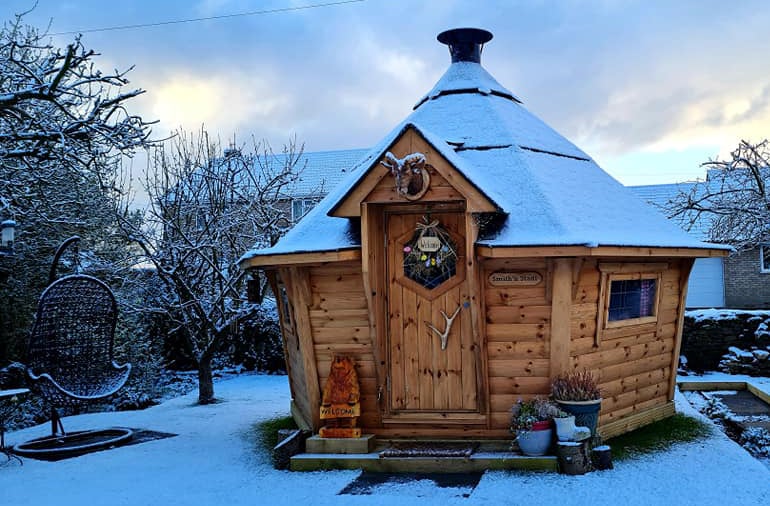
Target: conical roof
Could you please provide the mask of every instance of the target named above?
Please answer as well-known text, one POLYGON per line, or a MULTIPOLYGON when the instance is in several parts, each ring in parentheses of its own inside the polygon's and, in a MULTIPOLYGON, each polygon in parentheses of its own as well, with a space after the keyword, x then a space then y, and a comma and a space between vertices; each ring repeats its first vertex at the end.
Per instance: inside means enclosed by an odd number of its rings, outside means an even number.
POLYGON ((494 247, 543 246, 612 246, 723 249, 727 246, 704 243, 690 236, 606 173, 584 152, 526 109, 515 95, 497 82, 482 66, 479 60, 482 45, 473 42, 474 33, 466 34, 477 47, 458 49, 450 44, 453 62, 436 84, 417 104, 411 114, 382 139, 352 171, 350 175, 274 247, 251 254, 274 254, 309 251, 333 251, 360 246, 359 238, 346 219, 332 216, 335 210, 375 166, 397 139, 409 128, 416 130, 458 171, 506 216, 502 226, 493 236, 480 239, 477 244, 494 247))

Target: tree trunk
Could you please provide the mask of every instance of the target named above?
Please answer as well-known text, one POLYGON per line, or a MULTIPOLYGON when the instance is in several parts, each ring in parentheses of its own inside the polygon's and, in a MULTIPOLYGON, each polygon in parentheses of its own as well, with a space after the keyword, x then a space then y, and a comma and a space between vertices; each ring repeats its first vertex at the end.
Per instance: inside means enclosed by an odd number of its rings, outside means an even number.
POLYGON ((199 400, 198 400, 199 404, 210 404, 215 402, 214 393, 212 368, 211 365, 211 357, 207 354, 202 354, 198 361, 199 400))

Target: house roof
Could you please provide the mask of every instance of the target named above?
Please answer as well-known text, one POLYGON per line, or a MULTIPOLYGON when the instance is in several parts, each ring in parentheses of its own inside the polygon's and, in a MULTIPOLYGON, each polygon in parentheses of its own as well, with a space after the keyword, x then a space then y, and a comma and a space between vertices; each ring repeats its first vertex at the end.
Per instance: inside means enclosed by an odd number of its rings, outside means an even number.
POLYGON ((330 216, 335 210, 382 158, 389 148, 408 129, 415 129, 458 171, 508 217, 496 234, 478 241, 480 245, 493 247, 546 246, 616 246, 727 249, 723 246, 704 243, 685 232, 606 173, 585 153, 526 109, 514 95, 502 86, 476 61, 458 61, 453 63, 433 88, 417 105, 411 114, 369 151, 330 194, 274 246, 267 249, 250 251, 244 257, 290 253, 332 251, 360 247, 360 240, 347 219, 330 216))
MULTIPOLYGON (((299 175, 296 180, 286 187, 283 192, 287 198, 317 197, 325 194, 338 185, 352 167, 370 150, 367 149, 349 149, 345 150, 339 150, 304 152, 298 158, 295 168, 299 175)), ((274 175, 285 167, 287 159, 286 153, 269 154, 270 159, 263 162, 264 168, 269 171, 268 177, 274 175)))
MULTIPOLYGON (((689 194, 697 184, 694 182, 684 182, 680 183, 649 185, 632 186, 626 187, 638 197, 663 213, 665 213, 671 201, 675 199, 681 194, 689 194)), ((695 216, 691 213, 684 213, 686 214, 670 218, 684 230, 697 239, 705 241, 709 240, 709 232, 711 221, 708 216, 701 216, 700 219, 695 219, 690 227, 690 220, 695 216)))
POLYGON ((310 196, 327 193, 330 189, 336 187, 344 178, 349 170, 367 153, 369 149, 349 149, 347 150, 340 150, 309 152, 304 152, 298 164, 298 168, 302 169, 299 177, 294 185, 292 193, 293 197, 310 196))

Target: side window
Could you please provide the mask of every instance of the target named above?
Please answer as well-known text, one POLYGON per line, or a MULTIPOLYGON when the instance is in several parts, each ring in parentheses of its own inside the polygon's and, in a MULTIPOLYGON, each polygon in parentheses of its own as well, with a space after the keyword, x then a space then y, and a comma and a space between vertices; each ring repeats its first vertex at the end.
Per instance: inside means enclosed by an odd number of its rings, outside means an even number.
POLYGON ((668 267, 668 263, 656 262, 654 263, 599 263, 600 279, 600 294, 597 318, 597 343, 602 338, 610 338, 624 335, 623 327, 640 326, 639 331, 653 331, 657 328, 659 302, 661 294, 662 274, 668 267))
POLYGON ((770 273, 770 244, 761 244, 759 248, 760 272, 763 273, 770 273))
POLYGON ((281 283, 277 286, 279 287, 278 301, 281 305, 283 320, 285 324, 289 325, 293 325, 292 310, 289 300, 287 291, 286 286, 281 283))
POLYGON ((608 322, 645 318, 656 316, 657 277, 642 279, 611 279, 608 310, 608 322))

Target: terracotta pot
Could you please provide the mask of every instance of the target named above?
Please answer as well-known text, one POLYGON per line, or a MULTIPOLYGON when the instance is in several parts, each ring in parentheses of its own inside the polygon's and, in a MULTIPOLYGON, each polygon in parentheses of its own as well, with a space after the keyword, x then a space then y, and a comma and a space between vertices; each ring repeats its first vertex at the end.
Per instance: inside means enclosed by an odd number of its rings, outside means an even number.
POLYGON ((533 431, 537 431, 546 430, 552 428, 551 420, 546 420, 544 421, 538 421, 533 423, 531 430, 533 431))

